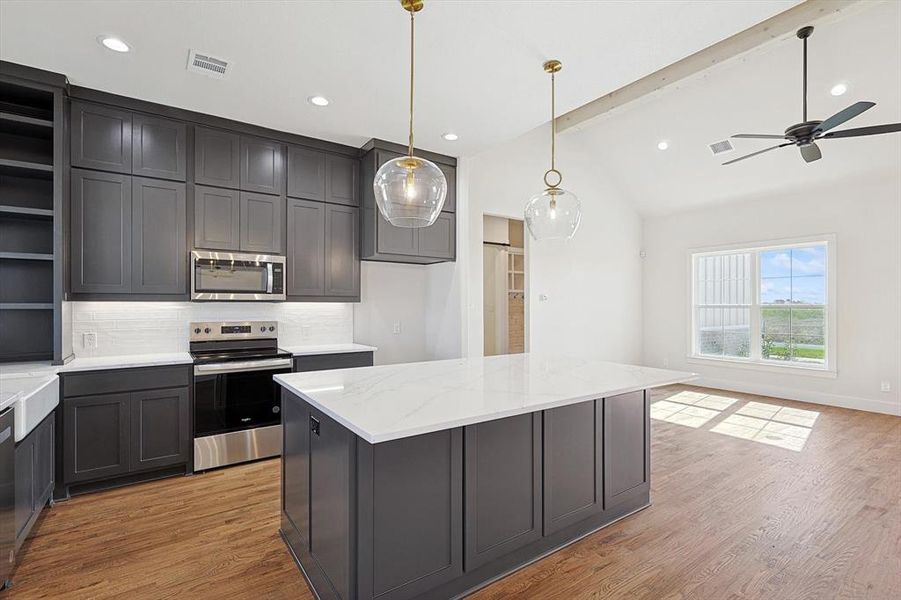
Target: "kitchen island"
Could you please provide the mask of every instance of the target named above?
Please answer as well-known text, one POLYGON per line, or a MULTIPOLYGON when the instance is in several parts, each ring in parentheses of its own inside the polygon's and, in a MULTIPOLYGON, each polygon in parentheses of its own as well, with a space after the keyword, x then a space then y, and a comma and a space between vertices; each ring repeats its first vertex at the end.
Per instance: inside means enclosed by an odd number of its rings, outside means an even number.
POLYGON ((281 533, 293 556, 320 598, 401 600, 453 598, 465 594, 650 504, 650 441, 649 388, 692 380, 693 374, 579 358, 522 354, 281 375, 274 376, 282 388, 283 431, 281 533))

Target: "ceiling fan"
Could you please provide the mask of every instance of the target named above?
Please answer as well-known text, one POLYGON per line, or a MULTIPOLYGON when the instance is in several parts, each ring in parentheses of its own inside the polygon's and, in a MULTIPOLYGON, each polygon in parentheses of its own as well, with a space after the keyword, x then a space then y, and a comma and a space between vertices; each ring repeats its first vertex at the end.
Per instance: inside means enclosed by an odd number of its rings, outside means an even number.
POLYGON ((823 121, 807 121, 807 40, 813 32, 814 26, 804 26, 795 33, 803 42, 803 122, 788 127, 783 135, 771 134, 738 134, 730 137, 735 138, 772 139, 786 140, 783 143, 725 162, 724 166, 786 146, 795 145, 799 147, 801 155, 807 163, 821 159, 821 152, 815 141, 822 139, 867 136, 901 131, 901 123, 872 126, 835 131, 831 130, 875 106, 874 102, 862 101, 851 105, 823 121))

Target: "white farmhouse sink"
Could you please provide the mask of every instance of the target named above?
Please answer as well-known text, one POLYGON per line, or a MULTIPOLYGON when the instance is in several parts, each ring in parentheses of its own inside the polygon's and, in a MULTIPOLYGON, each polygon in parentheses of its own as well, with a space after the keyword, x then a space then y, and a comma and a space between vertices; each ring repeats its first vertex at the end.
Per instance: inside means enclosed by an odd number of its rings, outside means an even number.
POLYGON ((15 403, 15 439, 17 443, 25 438, 59 403, 59 380, 58 375, 43 373, 32 375, 19 374, 7 376, 0 376, 0 405, 11 401, 15 403))

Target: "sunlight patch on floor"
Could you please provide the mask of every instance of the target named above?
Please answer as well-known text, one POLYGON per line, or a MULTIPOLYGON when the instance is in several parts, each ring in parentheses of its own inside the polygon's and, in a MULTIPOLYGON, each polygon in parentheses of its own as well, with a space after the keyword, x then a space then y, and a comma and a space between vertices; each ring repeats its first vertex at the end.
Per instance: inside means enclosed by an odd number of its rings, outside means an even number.
POLYGON ((720 414, 720 412, 735 403, 737 399, 721 396, 712 395, 686 390, 651 404, 650 414, 651 418, 694 428, 699 428, 720 414))
POLYGON ((715 426, 710 431, 739 438, 784 448, 800 452, 804 447, 819 413, 815 411, 804 410, 757 402, 748 402, 715 426))

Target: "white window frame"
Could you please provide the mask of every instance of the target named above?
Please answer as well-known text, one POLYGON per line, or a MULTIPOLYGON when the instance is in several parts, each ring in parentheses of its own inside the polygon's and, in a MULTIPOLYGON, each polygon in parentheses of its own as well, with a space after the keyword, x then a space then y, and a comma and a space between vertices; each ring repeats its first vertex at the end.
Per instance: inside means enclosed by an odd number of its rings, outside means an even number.
POLYGON ((687 254, 688 292, 688 335, 687 362, 692 363, 741 368, 754 370, 808 375, 835 378, 837 373, 836 318, 837 311, 836 246, 836 234, 817 235, 759 242, 753 242, 688 249, 687 254), (761 252, 809 246, 813 244, 825 244, 827 261, 826 270, 826 304, 825 333, 826 349, 824 365, 780 363, 762 358, 759 334, 760 326, 760 273, 759 257, 761 252), (750 252, 754 255, 751 264, 751 279, 753 287, 750 309, 751 348, 749 358, 708 356, 697 353, 696 300, 697 287, 695 279, 694 257, 739 253, 750 252))

